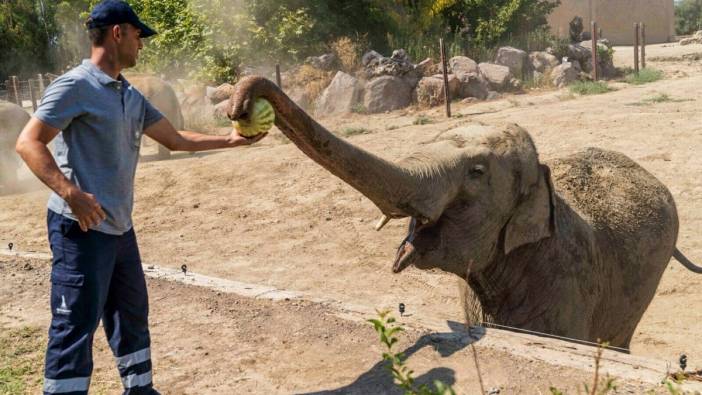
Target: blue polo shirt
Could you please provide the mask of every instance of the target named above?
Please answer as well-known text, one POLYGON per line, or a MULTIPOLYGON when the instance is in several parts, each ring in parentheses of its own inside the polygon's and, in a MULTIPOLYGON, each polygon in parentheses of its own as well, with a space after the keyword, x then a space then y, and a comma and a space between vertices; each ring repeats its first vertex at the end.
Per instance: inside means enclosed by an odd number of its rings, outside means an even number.
MULTIPOLYGON (((54 141, 53 155, 59 168, 66 177, 83 191, 94 195, 106 213, 107 219, 91 229, 113 235, 121 235, 132 228, 132 219, 134 179, 143 131, 163 117, 121 74, 117 81, 100 70, 89 60, 84 60, 82 64, 56 79, 46 90, 34 117, 51 126, 61 130, 54 141)), ((48 203, 49 209, 70 219, 77 220, 67 203, 55 193, 51 193, 48 203)))

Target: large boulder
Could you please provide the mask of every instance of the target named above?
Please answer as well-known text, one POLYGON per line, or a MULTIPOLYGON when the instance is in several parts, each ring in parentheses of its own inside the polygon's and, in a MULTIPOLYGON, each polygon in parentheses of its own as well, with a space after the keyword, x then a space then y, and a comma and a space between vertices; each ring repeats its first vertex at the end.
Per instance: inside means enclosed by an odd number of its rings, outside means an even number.
POLYGON ((489 91, 489 82, 479 73, 470 73, 458 77, 461 85, 459 94, 461 98, 473 97, 483 101, 487 98, 489 91))
POLYGON ((363 104, 366 110, 370 113, 377 113, 394 110, 406 107, 411 103, 412 97, 412 88, 401 78, 393 76, 381 76, 368 82, 364 90, 363 104))
POLYGON ((544 51, 536 51, 529 54, 529 59, 532 70, 539 73, 545 73, 559 65, 559 61, 557 57, 544 51))
POLYGON ((305 64, 310 65, 315 68, 328 71, 333 70, 337 63, 337 59, 336 55, 329 53, 331 54, 325 54, 318 56, 312 56, 305 59, 305 64))
POLYGON ((370 50, 363 55, 362 58, 361 62, 364 67, 368 66, 371 62, 375 60, 376 62, 379 58, 380 59, 384 57, 379 53, 373 50, 370 50))
POLYGON ((234 86, 228 83, 223 83, 215 88, 209 87, 206 88, 206 94, 208 98, 212 104, 216 104, 229 99, 234 92, 234 86))
POLYGON ((335 114, 342 114, 351 113, 353 109, 360 101, 362 94, 362 87, 357 78, 341 71, 338 71, 329 86, 323 92, 319 98, 315 107, 315 114, 318 116, 323 116, 335 114))
MULTIPOLYGON (((435 76, 425 77, 420 80, 416 89, 417 102, 421 105, 426 106, 433 106, 445 103, 444 84, 443 75, 433 75, 435 76)), ((460 92, 461 84, 457 77, 453 74, 448 75, 449 94, 451 99, 460 97, 460 92)))
MULTIPOLYGON (((612 47, 612 45, 608 39, 599 39, 597 42, 599 58, 598 59, 598 75, 602 78, 611 78, 617 75, 617 71, 614 65, 612 56, 603 56, 603 54, 608 53, 612 47)), ((576 44, 569 48, 568 52, 569 56, 568 61, 577 61, 581 68, 582 72, 588 73, 592 73, 592 60, 591 41, 585 41, 578 45, 576 44)))
POLYGON ((370 79, 381 76, 401 76, 407 74, 415 69, 415 65, 410 62, 403 62, 387 57, 380 58, 373 58, 364 69, 364 73, 367 79, 370 79))
POLYGON ((8 188, 17 181, 17 170, 21 163, 14 149, 17 138, 24 127, 30 119, 30 115, 21 107, 13 103, 0 100, 0 191, 4 188, 8 188))
POLYGON ((591 59, 592 57, 591 48, 589 48, 579 44, 569 44, 567 51, 567 61, 575 60, 580 64, 584 72, 589 73, 592 69, 591 59))
POLYGON ((463 77, 464 75, 471 74, 476 74, 479 72, 478 65, 475 61, 467 57, 463 56, 457 56, 450 59, 448 63, 451 71, 454 74, 459 78, 463 77))
POLYGON ((565 62, 560 65, 555 67, 551 72, 551 77, 553 85, 561 88, 566 86, 570 84, 578 79, 580 73, 577 67, 576 67, 570 62, 565 62))
POLYGON ((502 91, 508 88, 512 75, 509 68, 506 66, 489 63, 480 63, 478 66, 480 72, 487 82, 492 90, 502 91))
POLYGON ((213 116, 217 119, 228 119, 227 113, 230 107, 229 101, 225 100, 217 104, 212 107, 213 116))
POLYGON ((439 73, 435 71, 435 64, 432 58, 426 58, 426 59, 417 64, 415 70, 423 77, 427 77, 439 73))
POLYGON ((679 45, 681 45, 702 44, 702 30, 694 33, 693 36, 686 38, 682 39, 679 41, 679 45))
POLYGON ((520 49, 509 47, 502 47, 498 49, 496 57, 495 63, 500 65, 507 66, 514 77, 521 79, 523 79, 528 67, 528 56, 526 52, 520 49))
POLYGON ((285 93, 288 97, 300 107, 306 111, 311 112, 314 108, 314 98, 311 97, 309 91, 303 86, 294 86, 294 87, 287 89, 285 93))

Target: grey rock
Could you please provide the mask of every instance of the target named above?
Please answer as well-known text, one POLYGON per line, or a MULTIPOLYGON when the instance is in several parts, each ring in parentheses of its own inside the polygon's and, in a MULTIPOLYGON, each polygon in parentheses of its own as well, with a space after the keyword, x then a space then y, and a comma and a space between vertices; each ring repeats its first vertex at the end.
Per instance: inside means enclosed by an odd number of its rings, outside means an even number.
POLYGON ((362 64, 364 67, 369 65, 372 61, 383 57, 381 54, 373 50, 371 50, 367 52, 362 56, 362 64))
POLYGON ((342 71, 338 71, 329 86, 323 92, 320 96, 315 107, 315 114, 318 116, 325 116, 335 114, 342 114, 351 113, 354 106, 359 105, 362 94, 362 86, 356 78, 342 71))
POLYGON ((510 70, 507 66, 500 65, 489 63, 480 63, 478 66, 480 72, 488 83, 491 89, 499 91, 506 89, 512 77, 510 70))
MULTIPOLYGON (((416 99, 419 104, 425 106, 434 106, 445 103, 444 84, 443 75, 436 75, 422 78, 419 82, 416 91, 416 99)), ((459 97, 461 84, 457 77, 453 74, 447 75, 449 84, 449 92, 450 98, 455 98, 459 97)))
POLYGON ((501 65, 507 66, 514 77, 522 79, 528 67, 528 56, 526 52, 520 49, 509 47, 502 47, 498 49, 496 57, 495 63, 501 65))
POLYGON ((560 65, 554 68, 551 72, 551 77, 553 85, 561 88, 566 86, 570 84, 578 79, 580 73, 576 67, 570 62, 565 62, 560 65))
POLYGON ((306 58, 305 63, 310 65, 318 69, 325 70, 333 70, 336 65, 337 61, 336 55, 329 53, 331 54, 325 54, 318 56, 313 56, 306 58))
POLYGON ((234 86, 228 83, 224 83, 215 88, 207 87, 206 92, 207 97, 212 104, 216 104, 228 99, 233 94, 234 90, 234 86))
POLYGON ((463 56, 458 56, 450 59, 448 63, 452 74, 454 74, 459 78, 467 74, 476 74, 479 72, 478 65, 475 61, 467 57, 463 56))
POLYGON ((377 113, 394 110, 406 107, 411 103, 412 97, 412 88, 402 79, 395 76, 382 76, 369 81, 366 85, 364 91, 363 105, 369 113, 377 113))
POLYGON ((555 56, 544 51, 537 51, 529 53, 529 59, 532 71, 540 73, 544 73, 556 67, 559 63, 558 59, 555 56))

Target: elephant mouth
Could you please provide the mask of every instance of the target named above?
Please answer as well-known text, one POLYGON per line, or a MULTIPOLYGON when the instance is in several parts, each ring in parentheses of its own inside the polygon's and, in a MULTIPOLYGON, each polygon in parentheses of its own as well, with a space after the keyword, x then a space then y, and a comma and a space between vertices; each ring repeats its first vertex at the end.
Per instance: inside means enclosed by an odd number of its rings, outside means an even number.
POLYGON ((399 247, 397 251, 392 269, 394 273, 398 273, 415 263, 418 257, 418 254, 413 242, 416 236, 421 229, 427 225, 418 224, 417 219, 413 217, 410 222, 408 234, 399 247))

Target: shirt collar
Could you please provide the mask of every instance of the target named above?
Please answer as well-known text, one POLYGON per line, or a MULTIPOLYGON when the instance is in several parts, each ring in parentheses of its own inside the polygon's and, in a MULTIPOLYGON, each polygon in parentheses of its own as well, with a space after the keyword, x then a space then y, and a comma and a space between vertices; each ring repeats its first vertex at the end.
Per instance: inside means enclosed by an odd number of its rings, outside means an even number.
POLYGON ((82 62, 82 66, 102 84, 107 85, 122 84, 126 82, 126 79, 120 74, 118 77, 119 80, 115 80, 101 70, 90 61, 90 59, 84 59, 82 62))

